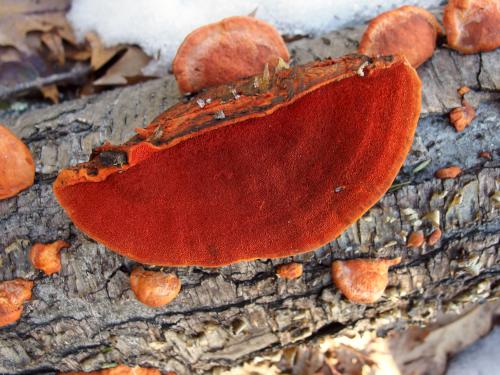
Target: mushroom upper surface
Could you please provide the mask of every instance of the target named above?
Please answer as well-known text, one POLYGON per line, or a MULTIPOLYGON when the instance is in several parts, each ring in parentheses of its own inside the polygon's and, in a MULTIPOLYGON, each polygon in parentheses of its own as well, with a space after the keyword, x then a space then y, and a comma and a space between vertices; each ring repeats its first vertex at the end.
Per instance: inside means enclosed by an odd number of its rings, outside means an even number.
POLYGON ((241 16, 227 18, 215 23, 203 26, 190 33, 181 44, 173 61, 172 68, 181 92, 197 92, 201 89, 247 77, 254 75, 262 71, 266 63, 273 64, 280 58, 288 62, 289 53, 285 43, 276 29, 272 25, 253 17, 241 16))
POLYGON ((449 0, 444 10, 443 23, 446 30, 448 45, 454 49, 462 53, 469 54, 485 51, 490 51, 500 46, 500 1, 496 0, 449 0))
POLYGON ((31 186, 34 181, 35 171, 35 167, 33 159, 29 149, 14 133, 4 126, 0 125, 0 200, 8 198, 16 195, 21 191, 31 186))
POLYGON ((358 51, 360 53, 372 56, 400 54, 404 55, 412 65, 416 68, 431 57, 436 47, 437 36, 442 32, 440 27, 435 17, 425 9, 414 6, 405 6, 380 14, 370 22, 367 29, 362 37, 358 51))
POLYGON ((411 145, 420 110, 420 81, 414 69, 402 57, 370 59, 365 56, 353 55, 334 60, 319 61, 273 73, 267 78, 259 76, 209 90, 186 103, 181 103, 167 110, 144 129, 137 129, 138 135, 121 146, 104 145, 93 152, 91 161, 62 171, 54 183, 56 197, 77 226, 90 236, 123 255, 145 264, 219 266, 244 260, 282 257, 313 250, 332 240, 377 202, 393 182, 411 145))
POLYGON ((31 298, 31 291, 33 287, 33 282, 28 280, 20 279, 14 279, 0 282, 0 327, 8 325, 18 320, 21 316, 23 309, 23 303, 31 298))

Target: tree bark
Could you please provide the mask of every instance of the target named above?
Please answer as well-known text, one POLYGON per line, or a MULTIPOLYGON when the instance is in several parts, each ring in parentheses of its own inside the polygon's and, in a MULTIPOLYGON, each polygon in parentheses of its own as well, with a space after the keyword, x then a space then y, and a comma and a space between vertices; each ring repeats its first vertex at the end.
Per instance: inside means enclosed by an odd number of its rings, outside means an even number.
MULTIPOLYGON (((314 342, 324 335, 337 335, 348 329, 362 330, 375 329, 382 335, 392 329, 432 322, 438 314, 461 311, 500 294, 499 242, 500 234, 499 206, 491 196, 500 189, 499 133, 500 113, 500 50, 473 55, 462 55, 440 47, 432 59, 417 69, 423 83, 422 113, 412 149, 397 180, 400 184, 336 240, 314 252, 292 257, 304 265, 304 274, 299 280, 287 281, 276 278, 275 267, 292 259, 257 260, 214 269, 196 267, 172 268, 182 280, 182 291, 174 302, 162 308, 152 309, 140 304, 130 290, 128 277, 134 263, 91 240, 74 227, 52 194, 51 184, 60 169, 88 159, 92 149, 107 140, 118 144, 133 135, 133 128, 146 126, 155 117, 180 99, 173 76, 25 113, 9 126, 29 145, 36 161, 36 183, 13 199, 0 201, 0 281, 19 277, 34 280, 33 298, 25 305, 23 316, 16 324, 0 329, 0 373, 22 374, 77 370, 89 371, 120 363, 173 370, 180 374, 200 374, 239 363, 257 356, 266 356, 302 342, 314 342), (369 305, 350 304, 331 283, 330 264, 335 259, 402 256, 402 263, 390 271, 389 286, 380 302, 369 305), (62 252, 62 271, 48 278, 33 268, 26 255, 34 242, 49 242, 63 238, 71 243, 71 248, 62 252), (443 236, 437 246, 411 250, 405 246, 406 234, 419 228, 429 231, 431 226, 424 216, 434 209, 440 213, 443 236), (463 133, 456 133, 445 114, 461 104, 456 89, 465 85, 474 90, 465 96, 478 110, 476 119, 463 133), (432 176, 436 169, 454 164, 465 170, 458 179, 441 181, 432 176), (493 162, 478 157, 479 151, 493 151, 493 162), (422 171, 413 171, 426 160, 431 161, 422 171)), ((289 44, 295 63, 354 52, 363 27, 332 32, 316 39, 303 39, 289 44)))

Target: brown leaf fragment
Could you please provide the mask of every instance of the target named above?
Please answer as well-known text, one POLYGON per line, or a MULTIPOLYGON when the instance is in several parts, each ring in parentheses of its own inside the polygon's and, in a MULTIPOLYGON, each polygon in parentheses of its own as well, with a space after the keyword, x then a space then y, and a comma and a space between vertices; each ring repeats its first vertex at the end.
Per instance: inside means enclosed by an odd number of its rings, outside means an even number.
POLYGON ((59 103, 59 91, 56 85, 54 83, 53 85, 49 85, 41 87, 40 90, 44 98, 49 99, 53 104, 59 103))
POLYGON ((463 131, 466 127, 470 125, 470 124, 476 116, 475 110, 466 100, 462 100, 462 107, 455 108, 450 112, 449 117, 450 121, 455 128, 457 132, 463 131))
POLYGON ((50 51, 53 56, 59 65, 63 65, 65 62, 65 53, 63 44, 62 39, 57 33, 42 33, 41 40, 44 44, 50 51))
POLYGON ((435 174, 435 177, 441 179, 452 179, 457 177, 462 171, 460 167, 458 166, 449 166, 451 167, 442 168, 438 170, 435 174))
POLYGON ((434 246, 440 239, 442 235, 442 231, 438 228, 436 228, 429 236, 427 240, 427 244, 430 246, 434 246))
POLYGON ((140 48, 133 46, 127 48, 127 50, 123 56, 107 70, 106 74, 92 83, 97 86, 114 85, 127 85, 130 81, 137 82, 146 79, 141 70, 149 63, 150 59, 140 48))
POLYGON ((122 45, 115 46, 111 47, 105 47, 102 43, 99 37, 96 33, 91 32, 86 34, 85 37, 86 41, 89 43, 91 50, 91 66, 94 71, 98 70, 102 67, 114 57, 118 52, 123 51, 126 47, 122 45))
POLYGON ((415 231, 410 234, 407 241, 407 246, 413 248, 418 248, 422 246, 424 242, 424 236, 423 231, 419 230, 420 231, 415 231))

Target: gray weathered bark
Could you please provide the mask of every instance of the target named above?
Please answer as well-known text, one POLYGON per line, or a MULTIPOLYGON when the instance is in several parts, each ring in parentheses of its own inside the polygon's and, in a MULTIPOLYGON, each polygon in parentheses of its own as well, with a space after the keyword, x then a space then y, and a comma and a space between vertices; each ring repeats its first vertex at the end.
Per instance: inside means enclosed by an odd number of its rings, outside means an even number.
MULTIPOLYGON (((313 341, 326 334, 337 334, 348 327, 362 330, 377 327, 380 333, 413 323, 427 323, 441 312, 459 312, 473 304, 498 296, 500 275, 499 256, 500 225, 499 210, 491 196, 500 189, 499 126, 500 51, 464 56, 446 49, 438 49, 433 58, 417 70, 423 81, 423 107, 415 141, 398 181, 406 184, 396 191, 387 193, 380 202, 334 242, 316 251, 292 258, 304 264, 305 274, 298 280, 288 282, 275 278, 274 267, 291 259, 260 260, 214 269, 192 267, 173 269, 182 280, 183 289, 173 304, 157 309, 147 308, 136 301, 129 288, 128 275, 134 263, 107 250, 84 235, 74 227, 52 195, 51 184, 59 169, 88 159, 92 148, 108 140, 119 143, 131 136, 135 127, 142 127, 180 98, 174 80, 170 77, 26 113, 9 125, 29 146, 36 160, 36 184, 13 199, 0 201, 0 281, 20 277, 35 280, 33 299, 26 304, 22 318, 17 324, 0 329, 0 373, 33 373, 98 369, 114 363, 155 367, 184 374, 202 373, 269 353, 295 343, 313 341), (332 260, 360 257, 402 257, 402 263, 390 272, 390 283, 383 299, 372 305, 359 305, 348 302, 331 283, 329 266, 332 260), (33 269, 26 254, 33 242, 47 242, 65 238, 73 245, 62 253, 62 272, 48 277, 33 269), (443 237, 438 246, 416 250, 405 247, 405 234, 418 227, 430 229, 423 215, 432 210, 440 211, 443 237), (475 90, 467 95, 470 102, 479 106, 477 119, 463 133, 456 133, 445 116, 450 109, 461 104, 456 90, 465 84, 475 90), (465 171, 458 179, 443 181, 433 178, 434 170, 451 164, 460 165, 465 171), (495 151, 493 162, 478 158, 478 151, 495 151), (413 168, 426 160, 432 160, 423 171, 412 173, 413 168), (407 208, 415 210, 419 220, 408 213, 407 208)), ((296 63, 355 51, 361 28, 334 32, 316 39, 304 39, 289 44, 296 63)))

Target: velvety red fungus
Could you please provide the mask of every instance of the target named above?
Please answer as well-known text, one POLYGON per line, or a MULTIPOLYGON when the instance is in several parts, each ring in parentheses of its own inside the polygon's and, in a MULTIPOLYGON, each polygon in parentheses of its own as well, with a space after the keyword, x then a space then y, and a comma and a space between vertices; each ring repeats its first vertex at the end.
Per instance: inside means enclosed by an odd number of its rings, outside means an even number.
POLYGON ((435 17, 425 9, 414 6, 404 6, 399 8, 380 14, 370 22, 360 42, 358 52, 367 55, 374 56, 400 54, 404 55, 413 66, 417 67, 431 57, 436 47, 436 43, 437 37, 442 31, 435 17))
POLYGON ((8 325, 18 320, 21 316, 23 309, 23 303, 31 298, 31 290, 33 286, 33 282, 28 280, 20 279, 13 279, 15 280, 4 281, 0 282, 0 327, 8 325))
POLYGON ((358 259, 342 261, 334 261, 332 264, 332 278, 334 283, 340 290, 351 302, 363 304, 375 303, 383 294, 388 282, 388 268, 401 262, 399 257, 394 259, 358 259))
MULTIPOLYGON (((89 372, 74 372, 60 373, 60 375, 161 375, 160 371, 156 369, 139 367, 129 367, 125 365, 119 365, 112 368, 105 369, 89 372)), ((165 375, 176 375, 172 372, 170 372, 165 375)))
POLYGON ((178 277, 173 274, 166 274, 162 272, 145 270, 141 267, 137 267, 132 272, 130 276, 130 286, 139 301, 148 306, 153 307, 161 307, 173 301, 179 293, 181 288, 181 283, 178 277))
POLYGON ((283 264, 278 266, 276 272, 277 276, 281 278, 291 280, 296 279, 301 277, 303 273, 303 265, 299 263, 291 262, 293 263, 283 264))
POLYGON ((37 243, 31 247, 29 256, 30 260, 35 268, 42 270, 45 274, 50 275, 54 273, 59 272, 61 268, 60 253, 61 249, 70 247, 70 244, 62 240, 59 240, 52 243, 46 244, 37 243))
POLYGON ((289 54, 286 45, 279 33, 272 25, 253 17, 243 16, 237 16, 224 19, 218 22, 203 26, 190 33, 181 44, 173 61, 172 68, 181 92, 197 92, 204 88, 234 81, 238 79, 255 75, 262 71, 266 63, 276 64, 279 57, 288 62, 289 54))
POLYGON ((104 145, 93 152, 91 161, 62 171, 54 183, 56 197, 76 225, 90 236, 123 255, 145 264, 219 266, 250 259, 283 257, 313 250, 331 241, 368 210, 390 187, 400 168, 411 145, 420 110, 420 81, 414 69, 401 57, 388 57, 371 60, 365 56, 353 55, 334 60, 320 61, 272 73, 268 80, 255 77, 211 89, 187 102, 178 104, 162 114, 145 129, 137 129, 138 135, 121 146, 104 145))
POLYGON ((500 1, 496 0, 449 0, 444 10, 443 23, 446 30, 448 46, 462 53, 469 54, 485 51, 490 51, 500 46, 500 1))
POLYGON ((21 191, 31 186, 34 181, 35 171, 35 167, 33 159, 29 149, 14 133, 4 126, 0 125, 0 200, 8 198, 16 195, 21 191))

